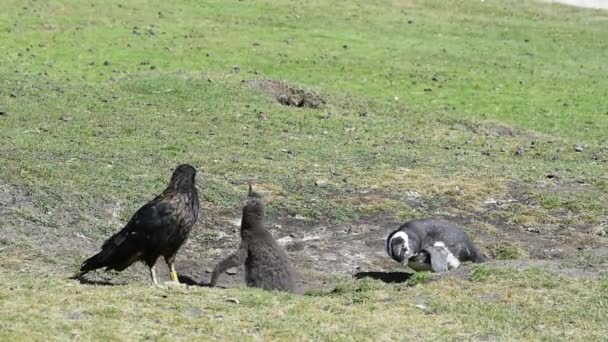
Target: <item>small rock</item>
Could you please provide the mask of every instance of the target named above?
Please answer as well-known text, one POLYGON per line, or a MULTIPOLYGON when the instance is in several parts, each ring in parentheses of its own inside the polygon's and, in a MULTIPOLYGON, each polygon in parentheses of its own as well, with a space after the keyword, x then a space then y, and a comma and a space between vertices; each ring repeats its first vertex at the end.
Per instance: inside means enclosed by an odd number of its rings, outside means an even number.
POLYGON ((531 227, 527 228, 527 231, 530 232, 540 234, 541 232, 540 228, 538 227, 531 227))
POLYGON ((241 69, 239 65, 234 65, 232 69, 235 73, 241 72, 240 71, 241 69))
POLYGON ((288 236, 281 238, 277 239, 277 243, 280 245, 284 245, 283 246, 293 243, 294 239, 290 236, 288 236))
POLYGON ((7 113, 4 109, 0 108, 0 116, 4 116, 8 114, 7 113))
POLYGON ((551 179, 556 179, 559 177, 556 174, 550 173, 546 175, 546 178, 551 179))
POLYGON ((607 227, 603 226, 597 226, 592 229, 592 233, 595 235, 602 236, 608 236, 607 227))
POLYGON ((422 310, 426 310, 427 308, 425 305, 421 304, 416 304, 415 307, 422 310))
POLYGON ((299 220, 304 220, 305 218, 301 215, 298 214, 294 216, 294 219, 299 220))
POLYGON ((329 183, 329 181, 325 179, 320 179, 315 181, 315 185, 321 187, 327 186, 329 183))
POLYGON ((234 298, 230 297, 232 298, 227 298, 226 301, 227 302, 238 304, 240 304, 240 301, 236 298, 234 298))
POLYGON ((432 77, 432 81, 438 82, 442 80, 441 79, 439 75, 437 74, 436 74, 432 77))
POLYGON ((515 152, 515 156, 521 156, 525 153, 525 149, 522 147, 518 147, 516 151, 515 152))
POLYGON ((229 275, 234 275, 238 273, 238 269, 236 268, 230 268, 224 272, 229 275))
POLYGON ((575 146, 575 151, 578 152, 582 152, 584 151, 584 147, 580 145, 576 145, 578 146, 575 146))
POLYGON ((16 98, 17 96, 18 95, 14 92, 11 92, 10 95, 11 98, 16 98))

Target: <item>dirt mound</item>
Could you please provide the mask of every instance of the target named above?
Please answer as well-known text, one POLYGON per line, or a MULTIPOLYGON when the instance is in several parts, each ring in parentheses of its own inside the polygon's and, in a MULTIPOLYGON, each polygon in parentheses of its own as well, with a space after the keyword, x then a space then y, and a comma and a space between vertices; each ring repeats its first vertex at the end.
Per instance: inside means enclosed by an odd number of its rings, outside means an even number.
POLYGON ((518 127, 513 127, 495 122, 479 122, 467 120, 457 120, 451 123, 451 124, 454 129, 468 131, 478 135, 481 135, 492 138, 518 138, 534 140, 539 139, 541 135, 537 132, 518 127))
POLYGON ((325 101, 316 91, 293 86, 284 81, 268 80, 254 80, 249 83, 255 90, 271 97, 279 103, 286 106, 311 108, 315 109, 319 108, 326 103, 325 101))

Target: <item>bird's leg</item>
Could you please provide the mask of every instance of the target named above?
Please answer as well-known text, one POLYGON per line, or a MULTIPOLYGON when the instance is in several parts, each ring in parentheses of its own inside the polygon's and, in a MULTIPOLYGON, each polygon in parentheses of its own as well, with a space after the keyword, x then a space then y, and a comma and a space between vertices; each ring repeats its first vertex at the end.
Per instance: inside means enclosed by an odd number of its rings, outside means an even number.
POLYGON ((154 284, 154 285, 158 285, 158 283, 155 270, 155 266, 154 265, 149 267, 150 273, 151 278, 154 284))
POLYGON ((182 285, 179 281, 177 273, 174 266, 175 260, 175 256, 173 255, 174 256, 165 257, 165 261, 168 267, 169 268, 171 281, 167 282, 165 282, 165 285, 174 286, 182 286, 182 285))
POLYGON ((170 271, 170 275, 171 281, 175 282, 179 282, 177 273, 174 266, 174 262, 170 262, 168 266, 169 266, 170 271))

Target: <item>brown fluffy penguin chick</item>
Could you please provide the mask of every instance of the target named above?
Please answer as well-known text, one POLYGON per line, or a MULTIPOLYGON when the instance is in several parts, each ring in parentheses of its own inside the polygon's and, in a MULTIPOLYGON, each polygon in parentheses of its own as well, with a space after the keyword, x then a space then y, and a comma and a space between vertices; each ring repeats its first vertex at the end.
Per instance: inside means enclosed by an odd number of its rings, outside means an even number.
POLYGON ((248 287, 254 287, 266 290, 276 290, 297 293, 301 293, 294 282, 295 272, 290 263, 288 256, 276 242, 269 231, 264 226, 264 218, 265 206, 260 196, 253 191, 250 184, 248 196, 242 211, 241 236, 241 243, 237 251, 220 262, 214 268, 209 285, 215 286, 220 275, 229 268, 245 264, 245 281, 248 287))

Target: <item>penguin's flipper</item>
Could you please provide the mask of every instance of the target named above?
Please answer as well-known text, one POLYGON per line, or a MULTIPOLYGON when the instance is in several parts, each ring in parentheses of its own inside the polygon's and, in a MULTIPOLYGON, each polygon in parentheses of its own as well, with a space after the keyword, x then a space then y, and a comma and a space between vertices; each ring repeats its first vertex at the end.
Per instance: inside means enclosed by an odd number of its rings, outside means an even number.
POLYGON ((448 271, 448 257, 449 253, 444 246, 430 246, 423 249, 428 252, 430 256, 432 269, 434 273, 439 273, 448 271))

